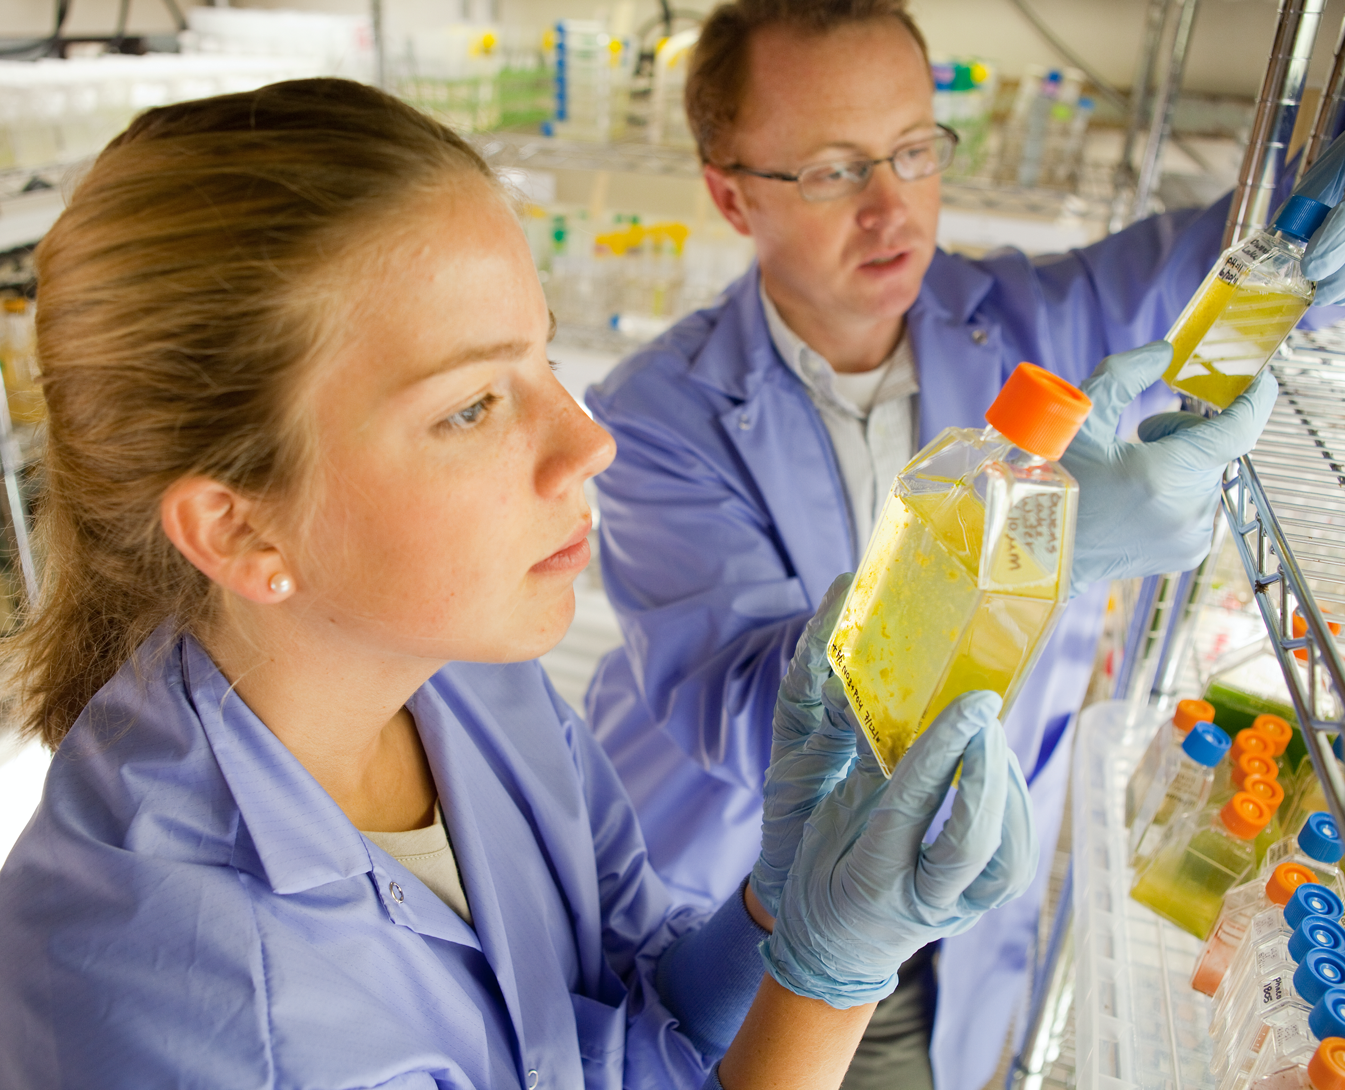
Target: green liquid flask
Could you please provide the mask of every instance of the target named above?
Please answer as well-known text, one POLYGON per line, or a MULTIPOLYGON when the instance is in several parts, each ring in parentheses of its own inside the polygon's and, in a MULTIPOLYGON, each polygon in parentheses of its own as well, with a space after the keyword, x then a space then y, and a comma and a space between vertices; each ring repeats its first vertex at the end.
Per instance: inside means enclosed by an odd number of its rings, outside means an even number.
POLYGON ((1218 916, 1226 892, 1247 879, 1255 865, 1254 839, 1271 819, 1270 807, 1246 792, 1239 792, 1222 809, 1208 808, 1171 824, 1163 841, 1137 875, 1130 895, 1173 923, 1202 940, 1207 938, 1218 916))

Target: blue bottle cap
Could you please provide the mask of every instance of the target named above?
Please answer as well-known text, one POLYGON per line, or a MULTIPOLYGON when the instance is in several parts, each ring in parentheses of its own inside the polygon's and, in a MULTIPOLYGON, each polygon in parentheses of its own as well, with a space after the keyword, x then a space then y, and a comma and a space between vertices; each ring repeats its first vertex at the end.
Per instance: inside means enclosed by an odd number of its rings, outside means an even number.
POLYGON ((1316 1004, 1328 990, 1345 984, 1345 955, 1338 951, 1322 948, 1314 948, 1307 953, 1294 972, 1293 981, 1295 989, 1306 1002, 1316 1004))
POLYGON ((1297 838, 1297 842, 1301 850, 1311 858, 1321 862, 1332 864, 1338 862, 1345 853, 1345 848, 1330 812, 1318 811, 1309 815, 1297 838))
POLYGON ((1284 906, 1284 917, 1290 928, 1297 928, 1304 918, 1310 915, 1322 915, 1338 921, 1345 912, 1345 906, 1334 892, 1325 886, 1317 883, 1306 883, 1297 887, 1290 899, 1284 906))
POLYGON ((1323 948, 1345 953, 1345 928, 1329 917, 1318 915, 1309 915, 1300 922, 1288 941, 1288 950, 1295 962, 1301 962, 1309 951, 1315 948, 1323 948))
POLYGON ((1315 1003, 1308 1020, 1310 1032, 1320 1041, 1328 1037, 1345 1036, 1345 987, 1331 987, 1315 1003))
POLYGON ((1210 767, 1217 765, 1231 747, 1231 739, 1222 729, 1207 722, 1196 722, 1182 743, 1182 750, 1190 758, 1203 766, 1210 767))
POLYGON ((1321 225, 1330 211, 1331 206, 1304 196, 1294 195, 1287 200, 1280 210, 1273 223, 1274 229, 1306 243, 1321 225))

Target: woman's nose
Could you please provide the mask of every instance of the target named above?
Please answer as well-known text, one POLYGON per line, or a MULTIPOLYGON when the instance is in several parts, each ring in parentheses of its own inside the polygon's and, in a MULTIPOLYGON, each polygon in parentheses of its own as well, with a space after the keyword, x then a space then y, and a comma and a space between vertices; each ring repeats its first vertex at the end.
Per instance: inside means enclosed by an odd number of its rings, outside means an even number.
POLYGON ((555 381, 554 401, 548 413, 553 423, 548 430, 547 451, 539 461, 537 486, 540 493, 547 496, 556 496, 600 473, 610 465, 616 454, 615 441, 609 433, 588 416, 559 382, 555 381))

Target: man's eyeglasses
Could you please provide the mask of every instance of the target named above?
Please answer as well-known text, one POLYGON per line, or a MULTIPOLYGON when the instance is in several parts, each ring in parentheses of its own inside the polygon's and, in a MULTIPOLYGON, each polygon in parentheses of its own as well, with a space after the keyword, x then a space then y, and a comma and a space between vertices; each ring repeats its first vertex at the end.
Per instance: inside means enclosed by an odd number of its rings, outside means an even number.
POLYGON ((875 159, 857 159, 812 165, 796 173, 761 171, 737 164, 723 168, 727 171, 762 178, 796 183, 804 200, 814 202, 834 200, 859 192, 867 185, 877 164, 889 163, 898 177, 906 181, 916 181, 941 172, 951 165, 959 138, 955 131, 939 124, 936 128, 903 141, 889 156, 875 159))

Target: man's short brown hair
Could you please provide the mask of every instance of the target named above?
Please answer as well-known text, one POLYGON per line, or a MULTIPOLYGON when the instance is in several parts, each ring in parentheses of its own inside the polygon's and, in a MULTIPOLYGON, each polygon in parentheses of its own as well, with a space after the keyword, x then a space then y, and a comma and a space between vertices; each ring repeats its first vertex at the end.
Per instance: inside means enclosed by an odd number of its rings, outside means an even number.
POLYGON ((822 34, 840 26, 882 18, 896 19, 912 36, 927 60, 928 52, 925 40, 907 9, 907 0, 732 0, 717 7, 705 21, 692 58, 685 90, 685 109, 702 163, 723 163, 717 156, 724 154, 725 139, 735 123, 747 81, 749 44, 753 33, 768 25, 784 25, 807 34, 822 34))

